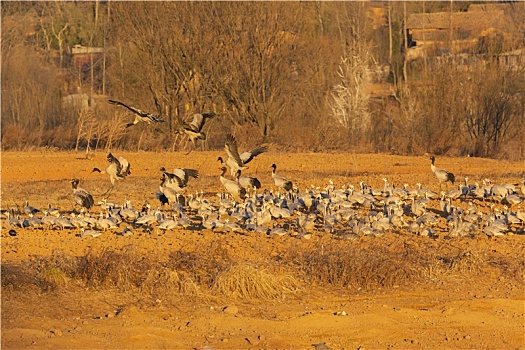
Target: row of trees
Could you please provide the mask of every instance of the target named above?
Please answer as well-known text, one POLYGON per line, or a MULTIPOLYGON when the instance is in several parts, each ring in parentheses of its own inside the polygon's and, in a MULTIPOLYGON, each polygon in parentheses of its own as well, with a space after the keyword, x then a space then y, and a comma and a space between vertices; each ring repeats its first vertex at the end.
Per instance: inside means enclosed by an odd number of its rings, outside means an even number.
MULTIPOLYGON (((486 38, 469 53, 480 59, 467 65, 458 61, 457 56, 443 56, 409 63, 403 59, 407 48, 405 23, 408 15, 424 11, 451 10, 450 3, 284 2, 4 2, 2 8, 2 149, 27 149, 32 147, 153 149, 184 149, 186 140, 175 133, 182 121, 194 112, 215 111, 218 116, 207 125, 211 130, 205 147, 221 148, 226 133, 233 132, 247 146, 267 141, 288 150, 348 150, 359 152, 433 153, 524 158, 524 67, 514 65, 512 70, 500 62, 501 56, 493 54, 521 48, 524 40, 514 35, 497 36, 491 41, 486 38), (104 102, 108 97, 120 100, 142 109, 166 116, 167 122, 162 126, 123 128, 131 114, 104 102), (103 55, 92 55, 89 64, 76 64, 71 59, 74 45, 103 48, 103 55), (76 93, 86 94, 90 107, 82 110, 64 102, 64 97, 76 93), (380 15, 370 19, 372 5, 380 15)), ((515 14, 525 15, 524 6, 516 4, 515 14)))

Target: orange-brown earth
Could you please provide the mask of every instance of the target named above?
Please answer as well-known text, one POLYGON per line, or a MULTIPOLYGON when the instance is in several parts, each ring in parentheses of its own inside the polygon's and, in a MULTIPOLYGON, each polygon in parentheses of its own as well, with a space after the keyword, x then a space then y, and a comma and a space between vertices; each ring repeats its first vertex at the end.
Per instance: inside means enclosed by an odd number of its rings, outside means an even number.
MULTIPOLYGON (((1 234, 2 272, 2 349, 90 348, 131 349, 188 349, 206 346, 217 349, 307 349, 322 342, 334 349, 432 348, 507 349, 523 348, 525 331, 523 259, 525 236, 517 227, 513 235, 491 238, 481 234, 471 237, 448 239, 445 225, 438 226, 436 238, 423 237, 403 232, 388 233, 382 237, 361 237, 354 241, 339 240, 332 234, 316 231, 308 241, 290 236, 268 238, 253 234, 214 233, 207 230, 179 231, 162 234, 137 231, 131 236, 125 237, 109 232, 95 238, 79 238, 76 230, 43 230, 17 229, 17 236, 10 236, 3 217, 1 234), (298 290, 284 299, 257 300, 213 295, 172 300, 152 299, 139 293, 108 288, 87 287, 73 281, 53 290, 35 288, 19 289, 12 272, 34 258, 50 256, 57 250, 70 257, 84 255, 87 250, 118 249, 132 244, 145 256, 164 257, 176 249, 220 245, 236 260, 262 266, 274 257, 293 249, 319 250, 332 242, 340 242, 341 250, 353 244, 365 247, 408 247, 428 253, 450 249, 476 257, 459 269, 452 269, 446 273, 427 271, 423 278, 387 288, 331 288, 327 285, 303 283, 298 290), (10 280, 6 282, 5 271, 9 271, 10 280)), ((362 180, 374 187, 382 187, 384 177, 399 186, 407 183, 411 189, 418 182, 438 192, 439 186, 430 171, 428 158, 387 155, 288 153, 268 152, 255 159, 247 172, 258 177, 265 188, 272 188, 270 164, 277 163, 279 173, 292 179, 301 188, 327 185, 330 179, 338 186, 347 183, 357 185, 362 180)), ((45 209, 49 203, 65 212, 73 210, 70 178, 80 178, 80 186, 92 192, 97 202, 110 185, 107 176, 90 172, 94 167, 105 167, 105 154, 99 152, 94 159, 86 160, 81 153, 51 152, 2 152, 2 209, 24 205, 25 200, 37 208, 45 209)), ((193 152, 188 155, 180 153, 120 153, 132 163, 132 175, 118 183, 108 199, 119 204, 128 198, 138 207, 146 200, 156 205, 155 193, 159 182, 159 168, 191 167, 200 170, 200 178, 190 182, 190 190, 203 190, 206 196, 213 199, 220 188, 217 158, 222 152, 193 152)), ((460 181, 467 175, 472 183, 488 177, 494 182, 521 182, 525 164, 475 158, 438 158, 436 165, 454 172, 460 181)))

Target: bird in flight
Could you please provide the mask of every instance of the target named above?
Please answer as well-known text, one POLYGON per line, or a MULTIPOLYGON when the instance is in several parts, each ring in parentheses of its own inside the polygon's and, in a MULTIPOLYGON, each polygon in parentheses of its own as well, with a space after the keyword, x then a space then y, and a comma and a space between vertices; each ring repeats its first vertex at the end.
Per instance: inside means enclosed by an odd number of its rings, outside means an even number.
POLYGON ((150 126, 151 123, 155 123, 166 122, 158 115, 154 115, 150 113, 145 112, 139 109, 125 104, 119 101, 113 100, 108 100, 108 103, 122 106, 130 110, 135 114, 135 118, 133 122, 126 124, 126 128, 137 124, 143 122, 150 126))
POLYGON ((236 138, 232 134, 228 134, 226 139, 225 146, 225 150, 228 156, 225 163, 222 157, 218 157, 218 161, 224 164, 230 168, 231 174, 234 177, 238 170, 242 171, 248 169, 246 165, 255 157, 262 153, 267 151, 269 149, 265 146, 260 147, 252 150, 243 152, 244 153, 239 154, 236 138))
POLYGON ((216 114, 212 112, 209 113, 198 113, 194 114, 192 120, 188 123, 184 123, 181 125, 181 129, 176 132, 179 133, 185 133, 196 148, 196 140, 206 140, 207 136, 202 130, 207 119, 213 118, 216 114))

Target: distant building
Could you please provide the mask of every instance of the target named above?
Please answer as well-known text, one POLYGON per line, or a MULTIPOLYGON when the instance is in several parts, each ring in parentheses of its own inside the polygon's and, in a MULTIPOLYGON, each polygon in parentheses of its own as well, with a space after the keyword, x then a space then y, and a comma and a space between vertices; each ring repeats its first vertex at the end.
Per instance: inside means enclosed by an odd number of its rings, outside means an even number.
POLYGON ((78 110, 82 110, 87 108, 91 106, 92 104, 88 94, 80 93, 76 94, 73 94, 63 97, 62 104, 63 108, 72 108, 78 110))
POLYGON ((95 63, 99 61, 103 56, 105 49, 98 47, 86 47, 79 45, 75 45, 71 50, 73 66, 82 70, 88 70, 92 62, 95 63))
POLYGON ((442 55, 462 53, 476 45, 481 37, 498 33, 509 33, 515 25, 511 14, 512 10, 511 4, 475 4, 468 7, 468 12, 446 12, 411 14, 408 19, 406 25, 408 33, 409 48, 406 59, 410 60, 431 55, 442 55))

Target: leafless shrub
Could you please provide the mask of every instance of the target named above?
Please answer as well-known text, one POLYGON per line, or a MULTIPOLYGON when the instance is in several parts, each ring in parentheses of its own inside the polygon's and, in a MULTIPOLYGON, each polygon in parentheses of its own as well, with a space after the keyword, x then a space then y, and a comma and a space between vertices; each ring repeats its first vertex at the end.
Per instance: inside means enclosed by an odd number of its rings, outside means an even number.
POLYGON ((391 251, 385 248, 379 247, 368 249, 353 245, 347 246, 343 249, 337 241, 323 246, 322 251, 315 251, 307 250, 291 252, 291 257, 307 281, 320 285, 339 287, 347 287, 368 289, 380 287, 388 288, 397 285, 402 285, 414 280, 420 275, 412 258, 407 258, 405 252, 400 251, 391 251))
POLYGON ((29 267, 27 264, 22 265, 6 264, 1 264, 1 285, 3 291, 10 290, 17 291, 26 290, 34 286, 37 279, 37 270, 29 267))
POLYGON ((1 132, 2 134, 1 140, 2 142, 2 147, 5 149, 23 149, 24 145, 24 141, 26 140, 29 135, 28 131, 19 125, 15 124, 11 124, 3 123, 1 132))
POLYGON ((461 251, 455 255, 447 255, 436 258, 438 262, 441 262, 441 271, 445 273, 454 272, 465 272, 478 273, 482 270, 479 269, 483 262, 479 255, 479 254, 469 251, 461 251))
POLYGON ((156 263, 150 258, 140 254, 134 246, 128 246, 119 251, 108 248, 106 248, 99 252, 91 250, 87 251, 85 255, 81 256, 74 264, 74 268, 71 272, 73 277, 82 280, 87 286, 106 286, 117 287, 125 291, 136 288, 140 288, 147 279, 150 272, 156 267, 156 263))
POLYGON ((232 262, 226 251, 218 245, 213 245, 209 247, 200 247, 193 251, 175 251, 170 254, 168 263, 171 268, 184 276, 185 278, 193 281, 203 288, 212 288, 218 275, 228 267, 232 262))

